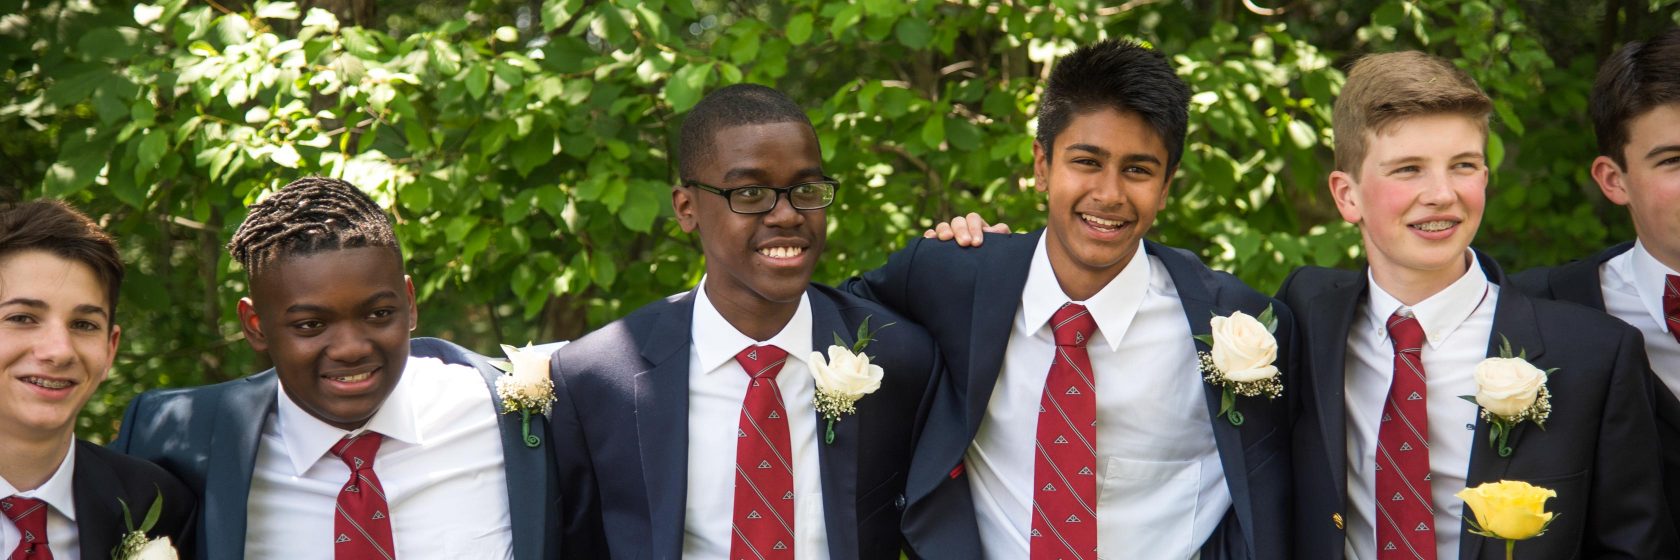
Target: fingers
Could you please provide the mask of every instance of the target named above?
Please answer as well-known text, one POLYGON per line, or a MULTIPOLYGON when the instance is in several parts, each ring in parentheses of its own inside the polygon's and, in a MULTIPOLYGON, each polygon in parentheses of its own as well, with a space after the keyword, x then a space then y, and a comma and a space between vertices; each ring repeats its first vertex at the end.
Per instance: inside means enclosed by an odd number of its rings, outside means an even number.
POLYGON ((985 232, 1004 234, 1008 234, 1011 233, 1010 227, 1004 223, 997 223, 984 228, 985 232))
POLYGON ((924 231, 924 238, 936 239, 943 241, 951 241, 955 236, 951 223, 947 222, 938 223, 934 228, 924 231))

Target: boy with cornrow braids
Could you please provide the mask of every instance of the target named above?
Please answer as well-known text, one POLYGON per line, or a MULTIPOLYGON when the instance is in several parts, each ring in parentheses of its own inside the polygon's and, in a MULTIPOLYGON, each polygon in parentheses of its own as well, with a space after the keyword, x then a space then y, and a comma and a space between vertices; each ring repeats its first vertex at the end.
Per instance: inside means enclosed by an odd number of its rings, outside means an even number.
MULTIPOLYGON (((463 558, 538 558, 558 555, 555 470, 547 450, 526 445, 519 414, 503 415, 494 383, 502 374, 482 357, 443 340, 408 337, 418 323, 412 281, 404 274, 403 256, 386 214, 365 194, 345 181, 314 177, 297 180, 255 205, 229 245, 230 254, 246 268, 250 294, 238 302, 239 325, 252 348, 269 356, 274 369, 212 386, 148 391, 130 404, 113 448, 157 463, 186 481, 201 498, 197 549, 200 558, 463 558)), ((543 440, 540 422, 533 422, 534 435, 543 440)))

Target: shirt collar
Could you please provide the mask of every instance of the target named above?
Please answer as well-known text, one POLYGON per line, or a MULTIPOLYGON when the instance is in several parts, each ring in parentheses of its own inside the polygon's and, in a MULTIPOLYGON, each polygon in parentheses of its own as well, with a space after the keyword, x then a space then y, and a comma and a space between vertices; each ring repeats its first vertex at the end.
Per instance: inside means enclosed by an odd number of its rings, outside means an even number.
POLYGON ((1021 299, 1021 319, 1036 332, 1047 328, 1051 317, 1065 303, 1079 303, 1087 308, 1098 327, 1098 334, 1111 352, 1117 350, 1145 297, 1152 281, 1152 261, 1148 258, 1141 239, 1131 259, 1117 276, 1086 301, 1073 301, 1062 289, 1048 257, 1046 241, 1048 235, 1041 235, 1030 266, 1029 273, 1021 299))
POLYGON ((299 406, 284 390, 278 391, 277 428, 288 457, 298 476, 302 476, 345 436, 366 431, 375 431, 389 439, 415 445, 423 445, 424 439, 417 417, 418 411, 413 404, 416 376, 432 374, 429 370, 443 365, 439 359, 410 356, 396 386, 379 408, 363 427, 353 430, 344 430, 328 424, 313 416, 299 406))
POLYGON ((73 480, 76 456, 76 441, 72 438, 67 453, 51 477, 35 490, 20 491, 7 480, 0 478, 0 498, 15 495, 25 498, 38 499, 59 512, 71 522, 76 521, 76 513, 73 496, 73 480))
POLYGON ((1489 283, 1474 252, 1467 250, 1468 269, 1460 278, 1439 292, 1408 308, 1378 285, 1368 268, 1367 273, 1370 294, 1366 314, 1369 327, 1374 330, 1379 342, 1388 340, 1387 320, 1392 314, 1399 313, 1416 317, 1431 348, 1437 348, 1472 315, 1486 299, 1489 283))
POLYGON ((1631 277, 1639 300, 1651 315, 1660 330, 1667 333, 1669 328, 1663 312, 1663 299, 1667 275, 1679 274, 1656 259, 1643 245, 1642 241, 1636 241, 1631 253, 1631 277))
POLYGON ((731 362, 740 351, 752 345, 774 345, 787 352, 790 358, 805 363, 813 350, 812 315, 808 294, 802 294, 795 314, 779 332, 766 341, 756 341, 742 333, 726 320, 710 301, 705 289, 706 280, 704 275, 695 291, 694 317, 691 326, 691 340, 699 359, 701 371, 710 373, 731 362))

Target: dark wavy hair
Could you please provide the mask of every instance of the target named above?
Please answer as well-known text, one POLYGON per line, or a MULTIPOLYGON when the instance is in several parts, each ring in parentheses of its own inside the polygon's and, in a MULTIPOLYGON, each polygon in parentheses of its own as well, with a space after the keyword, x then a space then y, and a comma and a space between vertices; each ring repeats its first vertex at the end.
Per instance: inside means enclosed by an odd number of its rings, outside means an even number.
POLYGON ((106 290, 110 324, 115 324, 116 312, 124 270, 113 237, 86 215, 58 200, 41 200, 18 204, 0 211, 0 259, 8 258, 16 253, 33 250, 43 251, 58 257, 83 264, 90 269, 106 290))

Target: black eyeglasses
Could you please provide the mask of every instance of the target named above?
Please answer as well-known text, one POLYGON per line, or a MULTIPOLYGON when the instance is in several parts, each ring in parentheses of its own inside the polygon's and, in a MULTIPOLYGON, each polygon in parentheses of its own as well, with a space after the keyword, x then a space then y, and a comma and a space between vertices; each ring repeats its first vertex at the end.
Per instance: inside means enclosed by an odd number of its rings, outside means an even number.
POLYGON ((725 189, 690 180, 684 181, 682 185, 693 187, 725 197, 732 212, 743 214, 760 214, 772 211, 781 196, 785 195, 795 210, 816 210, 825 208, 833 203, 839 181, 826 177, 822 180, 802 183, 780 188, 758 185, 754 185, 725 189))

